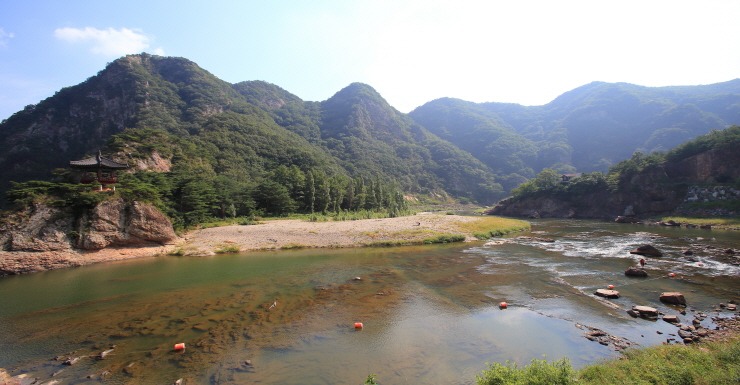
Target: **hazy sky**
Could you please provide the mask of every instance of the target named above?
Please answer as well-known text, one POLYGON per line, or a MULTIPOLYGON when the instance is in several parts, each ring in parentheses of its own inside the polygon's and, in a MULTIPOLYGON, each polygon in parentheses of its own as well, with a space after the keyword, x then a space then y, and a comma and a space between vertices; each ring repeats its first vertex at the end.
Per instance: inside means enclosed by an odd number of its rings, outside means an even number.
POLYGON ((198 1, 176 0, 1 0, 0 5, 0 119, 49 96, 61 88, 78 84, 104 68, 106 63, 126 54, 143 52, 188 58, 219 78, 232 83, 248 80, 263 80, 275 84, 305 100, 322 101, 354 81, 370 84, 394 107, 405 113, 433 99, 448 96, 476 102, 494 101, 536 105, 545 104, 562 93, 593 81, 624 82, 648 86, 712 84, 740 77, 740 33, 737 26, 740 12, 739 0, 542 1, 498 0, 366 0, 220 0, 198 1))

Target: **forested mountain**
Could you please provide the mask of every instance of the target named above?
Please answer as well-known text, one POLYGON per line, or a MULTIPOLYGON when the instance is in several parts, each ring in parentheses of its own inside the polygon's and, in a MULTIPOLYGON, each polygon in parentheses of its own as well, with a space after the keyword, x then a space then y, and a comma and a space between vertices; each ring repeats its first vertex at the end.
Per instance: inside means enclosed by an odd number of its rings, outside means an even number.
MULTIPOLYGON (((0 164, 2 189, 7 190, 10 181, 49 180, 53 169, 66 167, 70 160, 82 159, 102 149, 104 154, 140 170, 121 183, 156 189, 159 198, 167 199, 173 210, 236 212, 241 215, 257 210, 264 213, 350 209, 367 209, 391 203, 391 190, 445 196, 449 194, 488 203, 503 197, 504 193, 491 170, 470 155, 435 136, 390 106, 371 87, 361 84, 352 84, 325 102, 307 102, 272 84, 257 81, 232 84, 222 81, 186 59, 140 54, 118 59, 80 85, 66 88, 35 106, 30 106, 0 123, 0 164), (160 171, 161 176, 144 171, 160 171)), ((193 222, 199 214, 194 214, 184 222, 193 222)))
POLYGON ((543 169, 552 168, 562 172, 576 172, 606 171, 609 166, 629 157, 636 151, 646 153, 669 150, 686 141, 715 129, 722 129, 730 125, 740 123, 740 78, 727 82, 701 86, 647 87, 623 83, 594 82, 567 92, 544 106, 525 106, 503 103, 475 103, 447 98, 432 101, 408 113, 411 117, 434 133, 464 149, 502 175, 501 183, 509 190, 515 183, 506 183, 510 180, 521 180, 520 175, 529 178, 543 169))
POLYGON ((0 193, 8 190, 10 181, 49 180, 53 169, 67 167, 68 162, 96 154, 98 150, 137 171, 124 177, 126 183, 153 186, 174 210, 248 213, 256 210, 274 214, 284 209, 310 212, 330 210, 369 208, 381 202, 390 203, 391 190, 440 197, 450 195, 487 204, 502 198, 510 191, 548 167, 563 172, 603 170, 640 150, 645 153, 668 149, 711 130, 740 123, 740 79, 715 85, 649 88, 628 84, 592 83, 567 92, 542 107, 500 103, 475 103, 448 98, 431 101, 408 114, 398 112, 367 84, 353 83, 324 102, 308 102, 275 85, 260 81, 226 83, 187 59, 139 54, 120 58, 81 84, 62 89, 53 96, 14 114, 0 125, 0 193))

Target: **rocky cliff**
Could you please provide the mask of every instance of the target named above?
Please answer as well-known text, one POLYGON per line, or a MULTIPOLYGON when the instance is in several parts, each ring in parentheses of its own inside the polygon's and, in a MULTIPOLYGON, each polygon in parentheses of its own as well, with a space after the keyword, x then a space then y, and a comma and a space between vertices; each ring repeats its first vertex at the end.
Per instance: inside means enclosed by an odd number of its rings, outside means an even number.
POLYGON ((82 265, 107 260, 123 259, 142 255, 131 251, 130 247, 147 249, 149 254, 178 239, 168 218, 153 206, 134 201, 127 201, 119 198, 102 202, 89 212, 75 219, 73 214, 66 210, 38 204, 5 218, 0 225, 0 275, 18 274, 43 270, 82 265))
MULTIPOLYGON (((684 204, 699 199, 697 191, 707 191, 719 200, 730 199, 737 199, 732 188, 706 187, 696 187, 697 184, 703 185, 740 179, 740 155, 737 151, 713 149, 675 162, 666 162, 648 167, 638 173, 624 176, 618 191, 613 192, 606 189, 599 189, 591 192, 574 195, 540 194, 536 196, 519 199, 512 197, 503 200, 489 210, 486 214, 533 218, 548 217, 573 218, 614 218, 618 216, 650 217, 670 215, 678 212, 685 213, 684 204)), ((714 213, 719 216, 724 213, 714 213)))

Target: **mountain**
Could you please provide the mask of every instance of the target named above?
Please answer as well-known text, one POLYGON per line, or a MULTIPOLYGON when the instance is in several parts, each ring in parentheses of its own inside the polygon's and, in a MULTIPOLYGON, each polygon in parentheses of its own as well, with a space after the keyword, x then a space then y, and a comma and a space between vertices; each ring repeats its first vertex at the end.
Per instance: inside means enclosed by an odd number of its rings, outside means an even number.
POLYGON ((636 150, 645 153, 669 150, 686 141, 716 129, 722 129, 733 124, 740 124, 740 78, 728 82, 699 86, 646 87, 624 83, 594 82, 567 92, 544 106, 525 106, 507 103, 475 103, 446 98, 431 101, 409 113, 410 117, 427 128, 433 133, 465 150, 502 175, 502 183, 509 189, 514 187, 506 182, 507 178, 532 177, 535 173, 547 168, 552 168, 562 172, 576 172, 606 171, 608 167, 630 157, 636 150))
MULTIPOLYGON (((134 182, 155 185, 169 200, 180 199, 178 204, 171 202, 171 210, 180 210, 188 190, 200 191, 189 196, 216 197, 226 189, 235 195, 230 200, 248 212, 273 198, 264 195, 270 181, 281 184, 292 177, 295 183, 288 189, 295 209, 311 199, 311 211, 316 197, 305 197, 304 178, 309 174, 326 197, 348 187, 348 178, 374 179, 375 187, 394 183, 403 191, 444 196, 449 194, 488 203, 504 197, 504 193, 491 170, 469 154, 440 139, 393 108, 372 88, 363 84, 352 84, 324 102, 306 102, 275 85, 259 81, 228 84, 186 59, 139 54, 120 58, 81 84, 63 89, 36 105, 29 106, 0 123, 0 169, 6 170, 0 176, 0 188, 7 190, 10 181, 49 180, 53 169, 67 167, 69 161, 85 158, 103 148, 103 153, 140 171, 158 171, 169 175, 167 180, 138 173, 134 182)), ((203 207, 224 206, 213 201, 203 207)), ((333 197, 347 201, 347 194, 333 197)))
MULTIPOLYGON (((115 160, 129 164, 133 173, 122 175, 126 183, 152 193, 168 207, 168 215, 189 210, 204 214, 217 209, 222 217, 228 210, 242 214, 287 210, 308 211, 347 208, 368 208, 389 201, 392 189, 436 199, 452 196, 488 204, 496 201, 546 168, 563 172, 603 170, 638 151, 646 153, 671 149, 686 140, 740 122, 740 79, 712 85, 650 88, 623 83, 591 83, 567 92, 542 107, 500 103, 474 103, 448 97, 432 101, 407 114, 398 112, 367 84, 353 83, 323 102, 307 102, 276 85, 256 80, 228 84, 187 59, 139 54, 119 58, 81 84, 65 88, 36 105, 29 105, 0 124, 0 193, 12 188, 10 181, 49 180, 54 169, 68 167, 68 162, 94 155, 99 150, 115 160)), ((57 180, 70 177, 63 172, 56 172, 57 180)))

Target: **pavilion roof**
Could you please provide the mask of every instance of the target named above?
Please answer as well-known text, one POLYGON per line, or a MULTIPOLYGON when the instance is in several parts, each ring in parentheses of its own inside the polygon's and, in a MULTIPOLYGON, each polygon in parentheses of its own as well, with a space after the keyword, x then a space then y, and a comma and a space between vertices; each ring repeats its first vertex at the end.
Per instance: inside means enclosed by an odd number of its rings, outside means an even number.
POLYGON ((114 161, 101 155, 99 150, 97 156, 81 160, 73 161, 69 162, 70 167, 75 168, 95 169, 99 168, 120 169, 124 169, 129 168, 127 164, 114 161))

